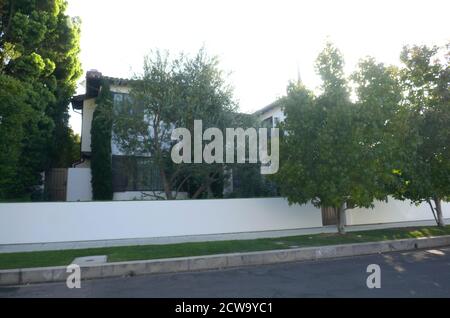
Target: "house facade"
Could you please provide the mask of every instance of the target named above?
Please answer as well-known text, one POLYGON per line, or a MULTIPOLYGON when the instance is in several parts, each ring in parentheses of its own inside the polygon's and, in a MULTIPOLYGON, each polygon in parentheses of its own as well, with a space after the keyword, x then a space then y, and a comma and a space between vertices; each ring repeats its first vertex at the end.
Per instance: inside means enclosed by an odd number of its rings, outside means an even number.
MULTIPOLYGON (((91 142, 91 132, 92 122, 96 106, 96 101, 103 82, 108 81, 114 104, 116 108, 127 98, 130 91, 130 81, 126 79, 108 77, 95 70, 87 71, 85 83, 85 94, 74 96, 72 100, 72 107, 74 111, 80 114, 82 119, 81 136, 81 159, 68 170, 67 179, 67 201, 92 201, 91 174, 91 157, 92 153, 91 142)), ((142 156, 129 156, 122 152, 119 147, 112 138, 111 142, 112 162, 113 200, 154 200, 165 196, 159 172, 150 162, 150 157, 142 156)), ((275 102, 253 114, 266 128, 272 128, 285 119, 284 113, 279 104, 275 102)), ((224 190, 225 197, 239 187, 239 176, 233 171, 224 190)), ((177 198, 184 199, 188 197, 188 193, 180 192, 177 198)))
MULTIPOLYGON (((108 82, 114 103, 112 107, 118 107, 127 97, 130 91, 129 80, 104 76, 96 70, 87 71, 85 84, 86 86, 85 94, 74 96, 72 100, 72 106, 74 111, 79 113, 82 117, 81 140, 81 159, 68 171, 67 190, 67 201, 92 201, 91 174, 91 157, 92 153, 91 142, 91 134, 92 122, 96 106, 96 102, 101 86, 104 81, 108 82)), ((118 201, 139 200, 154 200, 165 196, 162 183, 160 178, 159 171, 151 165, 149 157, 144 156, 129 156, 122 152, 117 144, 111 139, 112 165, 113 193, 113 199, 118 201)), ((177 197, 180 199, 188 197, 186 193, 180 192, 177 197)))
POLYGON ((262 124, 264 126, 268 128, 276 127, 280 122, 284 121, 286 117, 281 105, 277 100, 269 105, 254 113, 262 124))

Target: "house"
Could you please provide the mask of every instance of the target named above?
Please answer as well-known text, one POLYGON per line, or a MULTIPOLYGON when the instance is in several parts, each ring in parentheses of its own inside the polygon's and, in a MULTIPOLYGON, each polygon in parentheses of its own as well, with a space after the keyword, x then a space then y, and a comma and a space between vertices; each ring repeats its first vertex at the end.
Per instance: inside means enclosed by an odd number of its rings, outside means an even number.
POLYGON ((282 108, 282 107, 278 101, 275 101, 267 106, 258 111, 253 114, 257 116, 262 125, 268 128, 276 127, 280 122, 284 121, 286 117, 282 108))
MULTIPOLYGON (((103 76, 102 73, 95 70, 87 71, 85 83, 86 87, 85 94, 72 97, 72 106, 74 111, 80 113, 82 118, 81 141, 81 160, 73 165, 73 168, 68 170, 67 183, 67 201, 88 201, 92 200, 91 176, 91 129, 94 112, 96 108, 96 101, 103 81, 107 81, 110 86, 112 96, 115 107, 121 103, 128 95, 130 89, 129 85, 130 81, 126 79, 103 76)), ((112 159, 113 200, 152 200, 165 196, 159 172, 156 168, 151 166, 149 157, 141 156, 128 156, 120 151, 119 148, 112 139, 111 143, 112 159)), ((178 193, 178 198, 185 198, 187 193, 178 193)))
MULTIPOLYGON (((119 78, 108 77, 95 70, 87 71, 85 83, 86 88, 85 94, 74 96, 72 100, 73 110, 81 115, 82 119, 81 140, 81 160, 68 169, 67 176, 66 201, 92 201, 91 172, 91 129, 94 112, 96 108, 96 101, 103 82, 108 81, 115 108, 127 97, 130 91, 130 80, 119 78)), ((130 156, 122 153, 112 138, 111 142, 112 162, 113 200, 153 200, 165 196, 158 169, 151 165, 150 156, 130 156)), ((275 102, 254 114, 268 128, 274 127, 285 118, 284 114, 279 104, 275 102)), ((224 197, 228 195, 239 188, 241 179, 238 173, 233 170, 223 190, 224 197)), ((177 198, 187 198, 188 194, 180 191, 177 198)), ((245 114, 236 114, 236 116, 252 116, 245 114)))

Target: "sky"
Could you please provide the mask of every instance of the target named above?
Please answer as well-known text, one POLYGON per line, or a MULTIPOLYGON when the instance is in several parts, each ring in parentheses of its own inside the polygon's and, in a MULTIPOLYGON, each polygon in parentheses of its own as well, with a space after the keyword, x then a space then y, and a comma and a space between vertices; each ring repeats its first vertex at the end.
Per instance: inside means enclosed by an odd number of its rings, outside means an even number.
MULTIPOLYGON (((95 69, 108 76, 127 78, 140 71, 144 55, 155 49, 168 50, 172 56, 182 52, 194 54, 204 45, 208 54, 219 56, 221 69, 229 74, 227 81, 234 89, 234 95, 240 106, 241 111, 250 113, 266 106, 284 94, 289 81, 297 80, 299 73, 304 84, 311 89, 317 88, 321 83, 314 69, 314 61, 328 39, 341 50, 346 62, 345 70, 348 75, 355 70, 359 59, 370 56, 386 64, 399 64, 399 55, 403 45, 414 44, 443 45, 450 41, 450 0, 308 0, 120 0, 69 0, 68 15, 81 17, 82 22, 81 45, 81 60, 84 71, 95 69)), ((81 129, 81 116, 71 111, 70 125, 79 134, 81 129)), ((80 94, 84 90, 80 85, 80 94)))

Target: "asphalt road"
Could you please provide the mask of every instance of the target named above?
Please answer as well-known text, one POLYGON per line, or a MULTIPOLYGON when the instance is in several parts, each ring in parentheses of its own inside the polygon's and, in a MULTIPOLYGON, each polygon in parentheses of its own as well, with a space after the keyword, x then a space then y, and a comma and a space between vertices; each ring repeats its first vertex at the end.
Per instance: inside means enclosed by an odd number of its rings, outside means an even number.
POLYGON ((18 287, 0 287, 0 297, 152 297, 156 298, 176 297, 189 298, 206 297, 210 298, 259 297, 450 297, 450 247, 432 250, 383 254, 313 262, 294 263, 202 272, 154 275, 82 281, 81 289, 69 290, 64 283, 43 284, 18 287), (369 264, 378 264, 381 269, 381 289, 369 289, 365 283, 369 275, 366 271, 369 264))

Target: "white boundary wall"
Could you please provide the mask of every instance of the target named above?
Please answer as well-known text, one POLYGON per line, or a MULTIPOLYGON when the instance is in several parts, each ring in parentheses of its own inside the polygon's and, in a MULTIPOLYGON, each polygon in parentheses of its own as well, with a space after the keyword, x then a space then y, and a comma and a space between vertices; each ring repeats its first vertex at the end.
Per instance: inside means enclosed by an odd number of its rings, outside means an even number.
POLYGON ((16 203, 0 204, 0 244, 10 244, 81 241, 182 236, 265 231, 322 227, 321 211, 311 205, 297 206, 289 206, 286 200, 279 198, 265 199, 196 200, 157 201, 107 202, 16 203))
MULTIPOLYGON (((107 240, 172 237, 179 236, 221 234, 315 228, 322 227, 321 211, 311 205, 289 206, 286 200, 281 198, 262 199, 196 200, 112 202, 70 202, 48 203, 0 203, 0 244, 16 244, 107 240)), ((398 222, 434 220, 427 204, 416 207, 406 202, 391 200, 387 203, 376 203, 375 209, 355 209, 347 212, 347 225, 377 224, 398 222)), ((443 203, 444 216, 450 219, 450 203, 443 203)))
MULTIPOLYGON (((417 206, 409 201, 401 201, 390 198, 387 202, 375 202, 375 206, 374 209, 363 209, 359 208, 348 210, 346 213, 346 217, 347 225, 358 225, 375 224, 390 223, 415 221, 434 220, 434 218, 431 209, 427 203, 417 206)), ((442 206, 444 218, 450 218, 450 203, 442 202, 442 206)))

